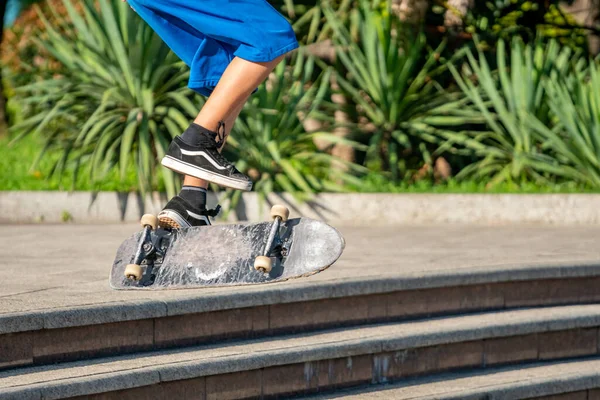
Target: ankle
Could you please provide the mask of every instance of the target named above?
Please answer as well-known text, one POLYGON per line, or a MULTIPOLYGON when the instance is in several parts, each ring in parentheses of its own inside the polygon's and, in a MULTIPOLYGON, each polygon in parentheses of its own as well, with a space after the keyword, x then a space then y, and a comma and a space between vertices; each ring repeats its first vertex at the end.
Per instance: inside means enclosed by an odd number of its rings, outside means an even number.
POLYGON ((189 203, 194 207, 200 209, 204 209, 206 205, 207 190, 205 188, 192 186, 183 186, 181 191, 178 196, 180 197, 189 203))
POLYGON ((210 130, 196 123, 192 123, 181 135, 181 140, 186 143, 192 146, 199 147, 205 147, 216 144, 217 133, 210 130))

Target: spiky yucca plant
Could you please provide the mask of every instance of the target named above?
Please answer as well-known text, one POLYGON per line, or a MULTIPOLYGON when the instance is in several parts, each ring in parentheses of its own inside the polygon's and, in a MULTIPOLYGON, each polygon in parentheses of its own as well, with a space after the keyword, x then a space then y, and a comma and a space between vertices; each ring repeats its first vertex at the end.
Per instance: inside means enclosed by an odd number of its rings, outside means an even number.
POLYGON ((499 40, 496 53, 498 70, 491 70, 484 52, 480 50, 475 55, 471 50, 467 53, 468 63, 462 72, 450 64, 450 69, 460 88, 469 102, 464 109, 483 116, 483 129, 466 129, 459 132, 443 133, 447 140, 444 147, 456 146, 467 150, 478 159, 462 170, 456 178, 487 179, 490 186, 503 182, 532 182, 545 183, 561 173, 558 161, 543 149, 543 139, 529 127, 532 117, 540 124, 548 126, 552 124, 544 85, 547 80, 557 79, 561 76, 570 75, 581 69, 581 65, 570 49, 552 41, 547 44, 537 43, 526 45, 516 37, 511 43, 507 55, 506 43, 499 40))
POLYGON ((428 48, 425 34, 411 31, 412 27, 407 27, 387 6, 383 7, 368 0, 360 0, 346 23, 338 18, 331 7, 325 6, 324 11, 332 30, 338 58, 342 68, 338 72, 337 81, 342 91, 356 106, 357 122, 352 127, 360 137, 366 129, 371 133, 368 139, 367 164, 372 167, 391 172, 393 180, 408 177, 425 163, 431 161, 429 157, 431 148, 427 145, 437 140, 432 133, 436 128, 457 123, 456 115, 451 115, 450 109, 461 109, 454 99, 440 95, 440 88, 434 78, 437 72, 444 68, 438 61, 443 45, 433 51, 428 48))
MULTIPOLYGON (((47 139, 43 151, 58 146, 63 149, 63 156, 54 168, 59 173, 72 165, 76 174, 83 166, 89 165, 90 179, 98 180, 113 168, 119 168, 123 177, 129 165, 134 164, 138 175, 139 190, 146 191, 156 188, 158 161, 164 154, 172 137, 181 133, 200 109, 200 98, 185 86, 190 72, 150 28, 121 0, 107 0, 99 2, 99 8, 94 0, 84 0, 81 4, 82 12, 77 12, 70 0, 63 0, 69 16, 68 23, 50 21, 40 14, 44 27, 44 33, 37 41, 38 48, 61 63, 60 74, 48 79, 34 81, 15 90, 28 115, 27 119, 12 129, 22 135, 37 131, 47 139), (60 24, 61 30, 56 29, 56 24, 60 24)), ((167 192, 174 195, 179 182, 170 171, 160 168, 167 192)))
MULTIPOLYGON (((313 57, 306 57, 301 49, 290 65, 285 61, 278 65, 265 84, 261 85, 243 110, 233 129, 231 136, 225 149, 231 153, 230 158, 238 160, 237 167, 251 176, 255 182, 254 189, 263 201, 270 192, 287 192, 300 200, 307 200, 315 193, 322 191, 342 191, 344 182, 357 182, 354 173, 365 170, 355 165, 342 161, 324 151, 320 151, 315 144, 315 138, 333 143, 357 144, 325 132, 306 132, 303 124, 304 120, 317 117, 322 112, 322 107, 328 88, 330 69, 326 71, 314 81, 315 63, 313 57), (331 167, 337 163, 342 163, 347 167, 343 169, 331 167)), ((240 192, 236 192, 233 199, 235 201, 240 192)))
POLYGON ((544 141, 544 148, 560 162, 560 176, 565 179, 577 182, 587 187, 600 188, 600 67, 596 61, 590 61, 585 73, 580 75, 578 79, 557 79, 547 80, 545 84, 548 95, 548 103, 552 113, 556 118, 556 126, 546 126, 536 119, 529 120, 531 129, 542 137, 544 141))

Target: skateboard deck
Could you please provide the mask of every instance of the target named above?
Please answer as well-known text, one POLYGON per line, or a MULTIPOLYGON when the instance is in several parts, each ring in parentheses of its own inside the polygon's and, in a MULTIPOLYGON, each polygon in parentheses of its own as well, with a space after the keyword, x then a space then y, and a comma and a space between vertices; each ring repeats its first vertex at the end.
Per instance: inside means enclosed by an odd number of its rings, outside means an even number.
POLYGON ((148 226, 124 241, 118 250, 110 275, 110 284, 112 288, 120 290, 145 289, 170 289, 198 287, 230 286, 276 282, 315 274, 331 266, 341 255, 345 246, 344 238, 336 229, 323 222, 306 218, 298 218, 285 221, 267 222, 252 224, 216 225, 176 230, 152 229, 148 226), (142 271, 140 280, 131 279, 125 276, 126 265, 139 262, 142 271), (255 269, 257 256, 269 256, 271 270, 267 272, 255 269))

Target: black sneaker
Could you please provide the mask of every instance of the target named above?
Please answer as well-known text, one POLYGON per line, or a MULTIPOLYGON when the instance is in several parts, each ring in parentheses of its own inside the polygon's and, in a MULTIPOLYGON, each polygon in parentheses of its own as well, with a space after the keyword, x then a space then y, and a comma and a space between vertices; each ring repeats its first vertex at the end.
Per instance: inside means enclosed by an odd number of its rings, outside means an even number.
POLYGON ((166 155, 162 160, 162 165, 179 173, 199 178, 216 184, 222 186, 245 191, 250 191, 253 184, 249 177, 237 170, 234 165, 222 156, 218 150, 219 146, 216 141, 216 133, 214 138, 204 135, 203 143, 199 146, 192 146, 183 141, 180 137, 176 137, 171 143, 166 155))
POLYGON ((162 211, 158 214, 159 226, 165 228, 172 228, 176 229, 193 227, 211 225, 209 217, 214 217, 220 212, 220 206, 213 210, 207 210, 204 208, 199 209, 194 207, 180 196, 176 196, 170 200, 162 211))

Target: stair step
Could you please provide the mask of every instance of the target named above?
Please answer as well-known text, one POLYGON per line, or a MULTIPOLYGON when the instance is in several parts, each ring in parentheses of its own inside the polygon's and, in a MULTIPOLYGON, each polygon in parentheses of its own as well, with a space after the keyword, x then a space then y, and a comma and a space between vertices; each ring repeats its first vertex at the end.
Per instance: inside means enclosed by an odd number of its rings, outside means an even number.
POLYGON ((364 280, 349 279, 326 283, 307 280, 303 283, 213 291, 194 292, 193 296, 166 292, 170 297, 161 301, 138 299, 115 303, 12 314, 0 314, 0 348, 12 349, 0 355, 0 369, 120 355, 229 340, 261 337, 304 331, 472 312, 508 309, 519 307, 582 304, 600 301, 600 268, 593 264, 582 265, 501 267, 490 270, 469 268, 452 271, 432 271, 392 278, 364 280))
POLYGON ((237 339, 259 338, 280 334, 455 314, 526 307, 592 303, 600 301, 600 268, 597 241, 599 227, 546 227, 526 225, 504 226, 472 226, 466 225, 341 227, 348 244, 343 256, 331 269, 312 277, 278 284, 199 290, 136 291, 114 291, 108 287, 106 279, 115 251, 125 237, 139 230, 139 225, 96 225, 11 226, 0 233, 7 262, 0 269, 0 369, 121 355, 237 339))
POLYGON ((600 399, 600 358, 596 357, 591 359, 569 361, 538 363, 532 365, 503 367, 479 371, 471 371, 441 374, 437 376, 418 378, 391 385, 381 385, 348 390, 333 394, 313 395, 302 398, 306 400, 334 399, 353 400, 389 399, 402 400, 423 400, 427 399, 448 400, 509 400, 528 399, 577 400, 600 399))
POLYGON ((220 398, 239 398, 263 395, 299 394, 373 382, 382 383, 407 377, 467 368, 481 368, 509 363, 559 359, 574 357, 594 356, 598 354, 598 335, 600 324, 600 305, 578 305, 482 313, 412 322, 399 322, 212 345, 153 352, 45 366, 21 368, 0 373, 0 398, 17 399, 65 398, 100 393, 117 398, 125 393, 142 397, 145 390, 160 398, 162 391, 174 398, 173 390, 178 390, 185 399, 187 391, 195 395, 188 398, 197 398, 198 389, 209 398, 215 393, 220 398))

